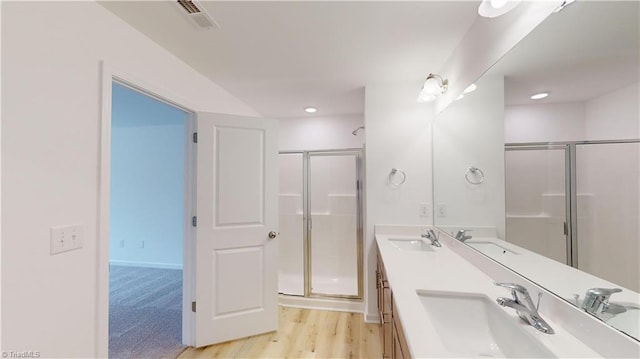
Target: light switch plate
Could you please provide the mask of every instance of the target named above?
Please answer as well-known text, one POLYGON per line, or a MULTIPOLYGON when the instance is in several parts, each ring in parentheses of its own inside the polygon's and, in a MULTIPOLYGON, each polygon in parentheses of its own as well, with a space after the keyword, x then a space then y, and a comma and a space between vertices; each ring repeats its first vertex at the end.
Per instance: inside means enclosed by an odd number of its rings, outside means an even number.
POLYGON ((66 226, 58 226, 50 228, 50 254, 53 255, 77 249, 82 248, 82 225, 68 225, 66 226))

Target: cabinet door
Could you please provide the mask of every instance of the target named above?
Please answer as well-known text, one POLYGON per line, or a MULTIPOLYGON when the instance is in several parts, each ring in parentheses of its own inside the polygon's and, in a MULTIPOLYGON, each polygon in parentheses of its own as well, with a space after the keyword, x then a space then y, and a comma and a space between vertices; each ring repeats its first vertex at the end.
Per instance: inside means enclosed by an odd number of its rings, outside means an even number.
POLYGON ((392 312, 393 332, 393 358, 405 358, 409 359, 411 357, 409 351, 408 347, 400 319, 396 308, 394 303, 392 312))
POLYGON ((393 324, 393 351, 392 358, 395 359, 404 359, 404 357, 401 342, 399 337, 397 328, 395 322, 393 324))

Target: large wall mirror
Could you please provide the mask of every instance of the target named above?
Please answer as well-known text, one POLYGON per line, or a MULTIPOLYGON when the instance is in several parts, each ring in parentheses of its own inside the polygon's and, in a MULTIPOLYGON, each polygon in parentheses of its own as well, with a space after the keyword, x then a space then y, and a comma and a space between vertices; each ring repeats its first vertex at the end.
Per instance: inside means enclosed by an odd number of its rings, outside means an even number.
POLYGON ((640 1, 578 1, 549 17, 480 78, 471 88, 437 117, 433 127, 434 199, 434 221, 436 226, 450 233, 473 248, 534 281, 607 324, 638 340, 640 336, 640 115, 640 1), (596 306, 587 304, 599 287, 606 303, 596 306))

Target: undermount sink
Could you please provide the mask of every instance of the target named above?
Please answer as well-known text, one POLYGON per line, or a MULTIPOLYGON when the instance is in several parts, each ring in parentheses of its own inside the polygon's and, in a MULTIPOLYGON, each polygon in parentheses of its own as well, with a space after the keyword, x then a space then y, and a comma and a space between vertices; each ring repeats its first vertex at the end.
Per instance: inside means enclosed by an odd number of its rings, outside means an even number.
POLYGON ((510 316, 491 299, 484 294, 428 291, 418 290, 417 294, 444 346, 452 355, 464 357, 522 357, 551 358, 555 357, 549 350, 530 334, 525 331, 518 319, 510 316))
POLYGON ((492 242, 480 241, 467 241, 466 244, 489 256, 519 255, 517 253, 512 251, 497 244, 492 242))
POLYGON ((411 238, 390 238, 389 241, 394 247, 401 250, 418 251, 433 251, 433 246, 419 239, 411 238))

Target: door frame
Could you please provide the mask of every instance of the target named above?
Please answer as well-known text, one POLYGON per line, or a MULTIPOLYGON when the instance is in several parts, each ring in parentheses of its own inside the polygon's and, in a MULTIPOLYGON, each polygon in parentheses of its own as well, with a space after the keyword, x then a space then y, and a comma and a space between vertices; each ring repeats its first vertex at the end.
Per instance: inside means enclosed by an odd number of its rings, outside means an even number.
POLYGON ((196 111, 194 106, 177 95, 158 85, 149 83, 130 73, 116 68, 105 61, 101 61, 101 109, 99 167, 98 178, 99 186, 96 253, 97 261, 96 283, 97 287, 96 318, 96 357, 103 358, 108 357, 109 330, 109 243, 111 162, 112 84, 116 82, 184 111, 189 114, 185 122, 185 148, 184 201, 183 270, 182 329, 182 344, 193 346, 195 330, 195 318, 190 305, 195 295, 194 271, 195 243, 196 233, 190 219, 195 213, 196 147, 192 141, 192 135, 196 130, 196 111))

